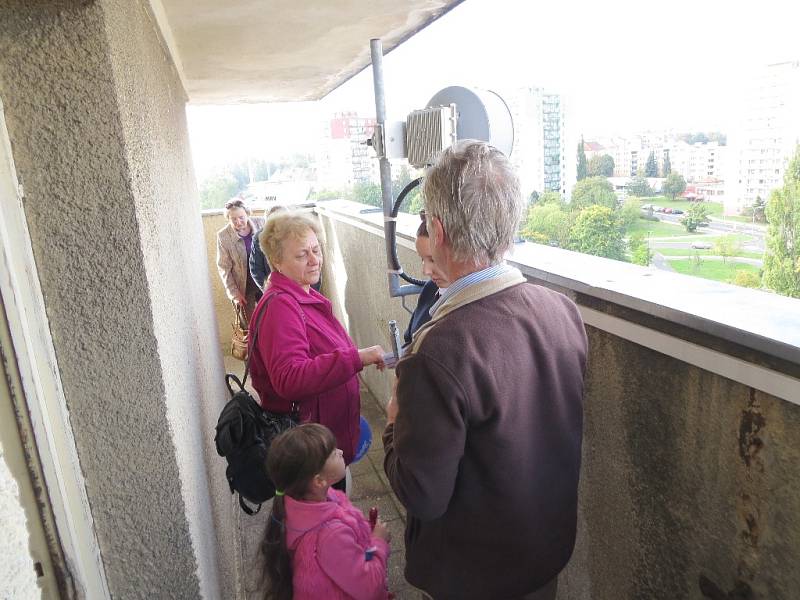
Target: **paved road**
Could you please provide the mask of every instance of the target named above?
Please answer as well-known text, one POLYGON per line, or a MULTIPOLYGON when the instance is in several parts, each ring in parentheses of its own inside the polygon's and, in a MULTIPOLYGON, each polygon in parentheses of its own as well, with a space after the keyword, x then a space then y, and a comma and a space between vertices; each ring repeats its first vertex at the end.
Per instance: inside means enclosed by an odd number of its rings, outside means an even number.
MULTIPOLYGON (((755 224, 743 223, 732 221, 728 221, 715 217, 711 217, 711 223, 706 227, 698 228, 697 234, 715 234, 719 235, 735 233, 744 234, 752 236, 752 241, 748 241, 748 246, 751 246, 754 250, 763 252, 765 248, 766 226, 755 224)), ((674 215, 663 213, 654 213, 661 221, 673 224, 680 224, 680 220, 684 215, 674 215)))
MULTIPOLYGON (((759 259, 744 257, 728 257, 727 261, 734 263, 749 264, 761 268, 763 265, 763 261, 759 259)), ((667 261, 682 260, 693 257, 690 256, 664 256, 660 254, 656 254, 667 261)), ((703 261, 707 260, 712 261, 722 261, 726 260, 722 256, 708 255, 703 255, 700 257, 703 261)))
POLYGON ((670 271, 675 271, 668 263, 665 256, 661 254, 654 250, 652 257, 651 265, 661 270, 670 271))

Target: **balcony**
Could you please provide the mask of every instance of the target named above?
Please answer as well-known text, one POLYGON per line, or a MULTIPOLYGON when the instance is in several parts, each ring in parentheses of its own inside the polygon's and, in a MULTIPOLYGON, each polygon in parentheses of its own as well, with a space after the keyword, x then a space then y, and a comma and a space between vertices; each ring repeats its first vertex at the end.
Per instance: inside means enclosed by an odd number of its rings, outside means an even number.
MULTIPOLYGON (((510 259, 532 283, 548 286, 568 295, 579 305, 589 333, 590 357, 586 381, 584 442, 578 548, 560 582, 559 598, 582 599, 702 597, 700 588, 727 591, 747 585, 755 598, 791 598, 800 584, 800 572, 788 566, 800 561, 800 530, 796 515, 800 513, 800 331, 795 300, 525 242, 516 247, 510 259)), ((361 204, 331 200, 315 206, 326 238, 325 290, 358 345, 389 344, 387 322, 393 318, 405 325, 406 313, 387 293, 381 214, 360 214, 361 204)), ((369 371, 364 374, 365 406, 373 418, 373 428, 383 425, 371 406, 387 402, 391 376, 369 371)), ((416 275, 418 260, 412 248, 416 218, 400 214, 398 250, 402 265, 416 275)), ((211 275, 222 345, 229 339, 229 310, 216 276, 211 275)), ((207 247, 213 247, 211 233, 222 223, 220 215, 204 214, 207 247)))
MULTIPOLYGON (((27 575, 28 596, 50 598, 245 598, 254 596, 248 576, 258 577, 251 551, 260 526, 239 512, 213 445, 214 424, 227 395, 223 382, 229 317, 212 261, 221 214, 200 216, 185 116, 186 103, 318 99, 367 65, 366 39, 379 34, 389 51, 460 1, 395 3, 377 20, 371 3, 287 2, 265 11, 260 3, 234 0, 221 9, 212 2, 97 0, 90 2, 0 2, 0 270, 0 369, 0 483, 4 541, 16 544, 0 559, 0 597, 23 597, 6 589, 11 576, 27 575)), ((591 341, 578 547, 560 586, 561 600, 649 598, 795 598, 800 585, 800 429, 797 305, 781 298, 532 245, 522 245, 512 259, 530 280, 570 294, 582 309, 591 341)), ((332 201, 316 207, 327 242, 326 292, 358 343, 387 342, 386 320, 405 317, 398 302, 386 296, 381 215, 359 215, 360 206, 332 201)), ((402 510, 394 509, 378 468, 380 448, 376 447, 355 489, 365 503, 379 497, 399 533, 402 510)), ((379 427, 390 376, 369 372, 364 376, 364 409, 379 427)), ((412 220, 399 222, 401 261, 413 271, 412 220)), ((397 571, 394 563, 392 580, 407 597, 397 571)))

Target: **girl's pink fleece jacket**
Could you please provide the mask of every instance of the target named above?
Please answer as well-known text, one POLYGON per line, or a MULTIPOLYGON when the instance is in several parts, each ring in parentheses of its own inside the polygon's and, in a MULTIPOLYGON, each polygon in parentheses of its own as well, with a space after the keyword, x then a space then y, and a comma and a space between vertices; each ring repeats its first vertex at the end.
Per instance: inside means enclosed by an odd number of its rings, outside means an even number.
POLYGON ((327 502, 312 502, 298 501, 286 496, 284 500, 286 508, 286 545, 293 554, 293 600, 384 600, 388 599, 387 578, 387 564, 390 551, 388 543, 372 535, 368 522, 362 513, 350 503, 344 493, 329 488, 327 502))

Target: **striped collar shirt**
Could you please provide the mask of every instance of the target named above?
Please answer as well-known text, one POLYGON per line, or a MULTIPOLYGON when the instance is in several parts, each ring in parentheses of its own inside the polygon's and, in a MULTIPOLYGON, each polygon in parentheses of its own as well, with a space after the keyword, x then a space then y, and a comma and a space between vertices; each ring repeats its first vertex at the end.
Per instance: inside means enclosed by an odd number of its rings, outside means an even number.
POLYGON ((433 305, 430 310, 431 316, 434 316, 439 307, 451 296, 471 286, 500 276, 514 269, 504 261, 500 263, 469 274, 457 280, 451 284, 445 289, 440 290, 441 293, 439 298, 433 305))

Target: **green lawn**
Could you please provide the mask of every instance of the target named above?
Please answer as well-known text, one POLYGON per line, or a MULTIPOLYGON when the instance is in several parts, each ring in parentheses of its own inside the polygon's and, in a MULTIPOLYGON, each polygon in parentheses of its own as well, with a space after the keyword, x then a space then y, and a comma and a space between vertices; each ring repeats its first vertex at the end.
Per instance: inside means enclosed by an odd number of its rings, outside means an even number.
POLYGON ((682 225, 675 225, 659 221, 650 221, 639 218, 636 223, 627 229, 627 235, 629 236, 634 233, 640 232, 647 236, 649 231, 649 238, 681 236, 686 236, 690 235, 682 225))
POLYGON ((698 267, 692 259, 670 261, 669 264, 676 272, 722 282, 731 283, 737 271, 746 271, 758 274, 760 269, 752 265, 729 263, 724 263, 721 261, 701 261, 698 267))
MULTIPOLYGON (((717 256, 713 249, 709 250, 670 248, 658 248, 656 247, 651 249, 665 256, 686 256, 690 257, 696 254, 700 256, 717 256)), ((759 259, 763 259, 763 253, 741 250, 734 255, 739 257, 759 259)))
MULTIPOLYGON (((664 207, 677 208, 686 211, 692 206, 696 205, 697 203, 684 200, 677 200, 673 201, 665 196, 657 196, 648 198, 640 198, 642 204, 651 204, 664 207)), ((708 208, 708 214, 715 217, 721 217, 723 213, 723 204, 719 202, 706 202, 699 203, 708 208)))

